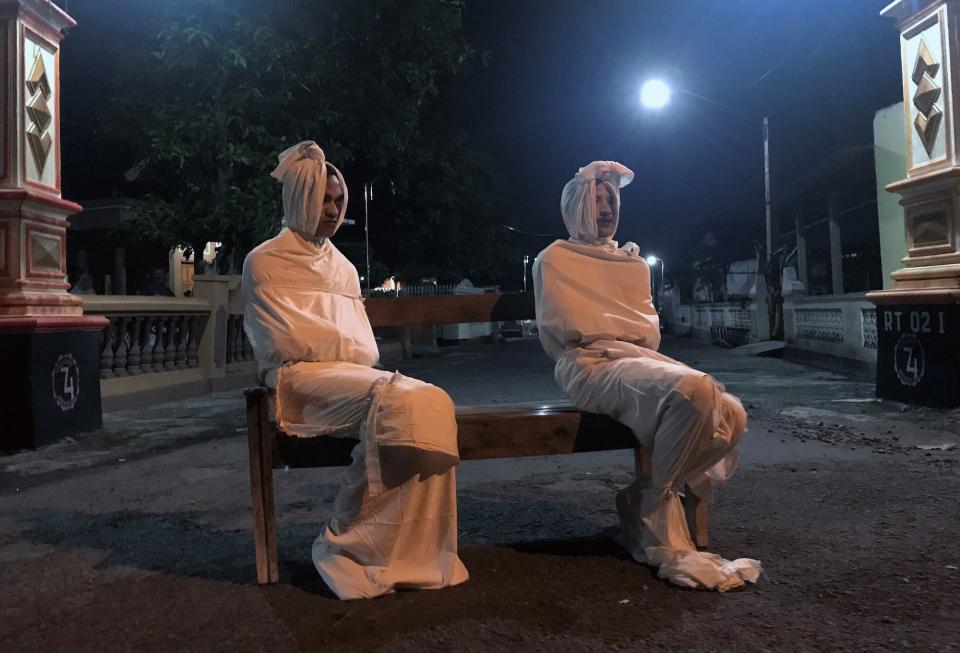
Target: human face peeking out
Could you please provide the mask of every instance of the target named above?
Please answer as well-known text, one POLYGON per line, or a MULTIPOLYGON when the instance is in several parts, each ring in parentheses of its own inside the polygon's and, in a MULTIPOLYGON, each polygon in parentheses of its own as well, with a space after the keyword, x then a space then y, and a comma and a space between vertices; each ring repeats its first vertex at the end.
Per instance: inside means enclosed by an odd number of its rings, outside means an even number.
POLYGON ((613 236, 617 215, 618 208, 616 204, 615 196, 611 187, 607 182, 598 181, 596 184, 596 217, 597 234, 599 238, 608 238, 613 236))
POLYGON ((328 169, 327 179, 322 206, 320 219, 318 221, 315 233, 315 238, 328 238, 336 232, 340 213, 344 202, 344 191, 337 175, 328 169))

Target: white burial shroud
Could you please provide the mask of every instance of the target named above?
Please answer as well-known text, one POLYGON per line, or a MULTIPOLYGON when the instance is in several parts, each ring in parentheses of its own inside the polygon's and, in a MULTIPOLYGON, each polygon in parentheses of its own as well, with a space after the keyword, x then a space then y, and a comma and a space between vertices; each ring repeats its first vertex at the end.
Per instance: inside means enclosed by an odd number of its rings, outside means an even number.
POLYGON ((257 357, 262 383, 278 390, 275 410, 279 428, 291 435, 306 437, 327 434, 361 438, 352 464, 346 471, 328 523, 313 546, 313 561, 331 589, 342 599, 369 598, 404 588, 439 588, 464 582, 469 577, 457 555, 455 466, 459 460, 453 404, 442 390, 417 380, 373 368, 380 357, 363 303, 356 269, 327 238, 321 245, 284 228, 279 235, 256 248, 244 262, 243 287, 246 299, 244 327, 257 357), (430 455, 432 468, 425 470, 422 457, 382 458, 382 447, 408 447, 430 455))
MULTIPOLYGON (((367 366, 374 366, 379 361, 379 353, 363 303, 356 269, 328 238, 320 245, 301 236, 292 229, 284 228, 279 235, 255 248, 245 262, 243 286, 247 299, 244 325, 257 357, 262 381, 275 388, 277 371, 283 364, 295 362, 347 362, 367 366)), ((283 424, 292 434, 315 435, 294 424, 283 424)))
POLYGON ((538 256, 533 267, 539 335, 545 351, 556 360, 555 379, 578 409, 610 415, 631 428, 642 445, 652 451, 651 487, 641 478, 619 495, 617 503, 627 547, 635 559, 659 568, 659 576, 681 586, 724 591, 758 579, 760 562, 750 559, 727 561, 713 554, 697 551, 690 536, 678 491, 686 482, 708 500, 713 484, 728 479, 736 469, 743 423, 738 423, 739 403, 712 378, 657 352, 660 340, 658 318, 650 300, 650 272, 644 259, 611 246, 556 241, 538 256), (713 407, 709 424, 698 423, 695 411, 665 418, 672 404, 702 392, 713 407))

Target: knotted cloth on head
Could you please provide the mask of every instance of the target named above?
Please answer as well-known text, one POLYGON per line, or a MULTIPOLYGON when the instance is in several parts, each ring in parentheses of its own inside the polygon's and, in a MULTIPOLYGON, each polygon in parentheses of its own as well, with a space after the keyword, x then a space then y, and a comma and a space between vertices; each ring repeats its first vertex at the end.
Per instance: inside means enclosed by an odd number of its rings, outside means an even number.
POLYGON ((338 217, 337 230, 342 223, 346 212, 348 196, 347 188, 341 172, 334 166, 326 161, 324 151, 313 141, 303 141, 281 152, 278 157, 279 163, 271 175, 283 183, 282 197, 284 214, 283 225, 308 238, 313 238, 321 215, 329 168, 339 180, 343 193, 343 203, 338 217))
POLYGON ((618 162, 610 161, 595 161, 579 169, 578 173, 563 188, 561 199, 561 211, 564 222, 572 240, 589 244, 599 244, 611 242, 617 228, 619 219, 620 189, 633 181, 635 175, 632 171, 618 162), (612 233, 610 237, 599 238, 597 233, 596 190, 596 182, 607 182, 612 188, 616 208, 612 233))

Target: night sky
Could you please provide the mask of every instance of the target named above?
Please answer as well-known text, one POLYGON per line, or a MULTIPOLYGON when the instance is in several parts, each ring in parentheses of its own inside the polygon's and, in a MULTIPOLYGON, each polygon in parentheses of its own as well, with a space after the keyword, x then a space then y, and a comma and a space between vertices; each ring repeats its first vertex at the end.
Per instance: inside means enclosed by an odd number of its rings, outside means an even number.
POLYGON ((763 224, 761 120, 770 117, 773 196, 838 147, 871 144, 873 112, 901 99, 898 34, 892 21, 878 16, 886 0, 683 0, 670 3, 609 0, 591 3, 524 0, 517 2, 472 2, 466 15, 469 41, 493 54, 490 67, 481 73, 475 113, 468 118, 496 158, 510 200, 506 205, 508 223, 539 233, 562 229, 558 208, 561 187, 580 166, 596 159, 615 159, 635 170, 638 179, 623 192, 623 211, 618 239, 640 242, 642 249, 673 258, 703 218, 763 224), (656 76, 710 100, 675 92, 671 104, 658 112, 643 108, 638 99, 642 80, 656 76))
MULTIPOLYGON (((494 219, 534 233, 555 233, 563 229, 558 210, 561 187, 580 166, 596 159, 615 159, 634 169, 638 178, 624 193, 619 239, 639 242, 643 250, 674 258, 704 219, 763 225, 761 119, 770 116, 774 196, 840 146, 871 145, 873 112, 900 99, 898 36, 893 22, 878 15, 887 0, 684 0, 648 3, 639 0, 557 1, 529 0, 468 2, 464 20, 469 43, 490 53, 490 65, 459 84, 452 102, 456 116, 494 158, 499 174, 505 214, 494 219), (688 92, 675 92, 671 104, 657 113, 643 108, 638 101, 640 82, 655 75, 688 92)), ((110 126, 98 123, 99 98, 111 92, 111 66, 122 41, 149 36, 128 30, 128 23, 148 26, 163 4, 158 0, 59 0, 80 22, 63 43, 64 197, 80 200, 103 196, 116 185, 117 168, 125 169, 127 155, 117 143, 112 165, 91 165, 89 154, 96 139, 102 143, 110 126)), ((533 254, 551 238, 529 238, 523 244, 533 254)))

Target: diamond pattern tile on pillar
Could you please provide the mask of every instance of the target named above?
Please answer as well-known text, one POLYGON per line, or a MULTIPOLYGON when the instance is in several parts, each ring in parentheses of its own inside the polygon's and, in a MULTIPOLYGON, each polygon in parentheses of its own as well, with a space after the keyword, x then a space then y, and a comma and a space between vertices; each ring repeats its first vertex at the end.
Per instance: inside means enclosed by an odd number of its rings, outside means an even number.
POLYGON ((43 57, 38 55, 35 60, 30 73, 26 80, 26 85, 31 97, 39 91, 45 100, 50 97, 52 91, 43 61, 43 57))
POLYGON ((52 139, 48 133, 40 133, 32 127, 25 133, 38 170, 43 171, 52 145, 52 139))
POLYGON ((38 132, 43 133, 46 131, 52 120, 48 105, 42 95, 38 95, 27 104, 26 108, 29 118, 36 125, 38 132))
POLYGON ((61 267, 61 240, 56 236, 43 233, 37 233, 35 232, 30 234, 30 257, 31 268, 40 268, 60 271, 61 267))
POLYGON ((917 57, 911 77, 914 83, 919 85, 922 78, 926 74, 931 77, 935 77, 940 68, 940 64, 936 62, 925 42, 921 38, 918 48, 917 57))
POLYGON ((914 121, 914 126, 929 157, 931 155, 943 114, 935 105, 928 117, 919 112, 914 121))
POLYGON ((938 87, 929 74, 924 73, 920 81, 917 86, 917 90, 913 98, 913 104, 921 113, 928 116, 942 93, 942 89, 938 87))
POLYGON ((34 62, 32 69, 25 82, 29 96, 25 108, 29 121, 25 135, 39 175, 42 177, 52 144, 52 139, 49 129, 52 123, 52 111, 49 102, 52 90, 42 56, 38 54, 34 62))
POLYGON ((934 79, 940 68, 940 64, 936 62, 925 42, 921 39, 919 43, 913 73, 911 77, 917 87, 912 99, 913 104, 918 112, 914 120, 914 125, 928 156, 931 156, 942 120, 943 115, 942 110, 935 104, 943 92, 934 79))

